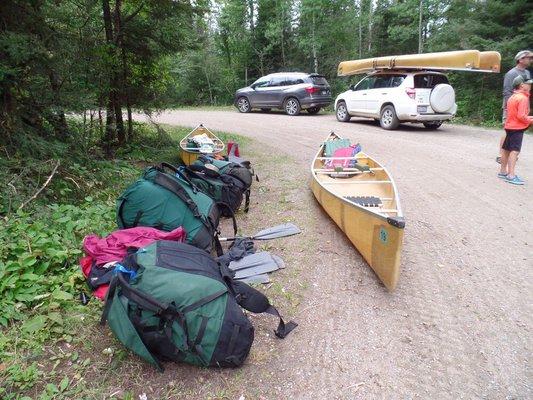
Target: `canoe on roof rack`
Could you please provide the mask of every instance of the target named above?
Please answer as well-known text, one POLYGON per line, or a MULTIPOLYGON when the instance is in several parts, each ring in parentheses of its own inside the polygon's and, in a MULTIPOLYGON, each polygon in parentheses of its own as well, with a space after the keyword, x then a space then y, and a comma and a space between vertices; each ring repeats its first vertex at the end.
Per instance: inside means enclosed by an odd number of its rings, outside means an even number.
POLYGON ((338 65, 338 76, 346 76, 370 72, 376 70, 439 70, 485 72, 495 73, 500 72, 501 57, 499 53, 495 51, 491 51, 481 52, 477 50, 463 50, 457 51, 403 55, 377 57, 358 60, 344 61, 338 65))

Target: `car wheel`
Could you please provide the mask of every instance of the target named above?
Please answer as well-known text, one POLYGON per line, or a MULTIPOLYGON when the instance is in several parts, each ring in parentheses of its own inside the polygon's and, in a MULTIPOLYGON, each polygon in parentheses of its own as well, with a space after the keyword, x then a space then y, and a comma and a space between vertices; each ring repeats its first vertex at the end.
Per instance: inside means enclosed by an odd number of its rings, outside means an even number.
POLYGON ((336 117, 338 121, 343 122, 347 122, 349 121, 351 117, 348 112, 347 109, 346 104, 344 101, 340 101, 337 105, 336 113, 336 117))
POLYGON ((266 112, 270 112, 271 110, 271 108, 261 108, 261 111, 266 112))
POLYGON ((285 113, 291 116, 295 116, 299 114, 301 109, 301 107, 299 101, 295 98, 289 98, 285 101, 284 106, 285 113))
POLYGON ((318 114, 320 110, 320 107, 311 107, 307 109, 307 112, 312 115, 318 114))
POLYGON ((237 107, 240 113, 247 113, 251 111, 251 106, 249 100, 245 97, 240 97, 237 101, 237 107))
POLYGON ((425 128, 431 130, 435 130, 439 128, 442 124, 444 122, 440 121, 434 121, 430 122, 424 122, 423 124, 425 128))
POLYGON ((396 114, 394 106, 390 105, 386 105, 381 111, 380 118, 380 126, 385 129, 389 130, 393 130, 399 127, 400 122, 396 114))

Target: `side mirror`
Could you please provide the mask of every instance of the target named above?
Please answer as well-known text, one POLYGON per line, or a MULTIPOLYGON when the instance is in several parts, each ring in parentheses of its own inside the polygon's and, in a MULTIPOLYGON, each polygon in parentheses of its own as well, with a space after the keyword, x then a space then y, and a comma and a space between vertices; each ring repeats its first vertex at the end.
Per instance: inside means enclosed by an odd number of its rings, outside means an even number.
POLYGON ((257 85, 254 84, 250 85, 251 89, 255 90, 256 86, 257 85))
POLYGON ((349 88, 351 91, 355 91, 356 84, 352 84, 352 86, 351 84, 349 88))

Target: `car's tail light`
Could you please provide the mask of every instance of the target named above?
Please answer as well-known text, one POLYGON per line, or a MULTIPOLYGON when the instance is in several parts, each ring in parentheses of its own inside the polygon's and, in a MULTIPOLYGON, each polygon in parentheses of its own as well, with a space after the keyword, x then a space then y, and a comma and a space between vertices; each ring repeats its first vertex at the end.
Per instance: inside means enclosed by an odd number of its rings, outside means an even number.
POLYGON ((413 88, 406 88, 406 93, 411 99, 415 99, 416 95, 416 90, 413 88))
POLYGON ((305 89, 307 93, 311 94, 318 93, 320 89, 316 87, 312 86, 310 87, 306 87, 305 89))

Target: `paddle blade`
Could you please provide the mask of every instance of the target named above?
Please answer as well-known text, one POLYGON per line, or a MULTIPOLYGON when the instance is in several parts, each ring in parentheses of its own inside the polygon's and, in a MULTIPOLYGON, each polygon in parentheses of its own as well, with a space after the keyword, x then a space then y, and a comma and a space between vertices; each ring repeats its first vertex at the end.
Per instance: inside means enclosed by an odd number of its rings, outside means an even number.
POLYGON ((301 230, 295 225, 291 223, 286 223, 288 224, 283 224, 262 230, 252 237, 253 240, 267 240, 277 238, 285 237, 295 235, 301 233, 301 230))

